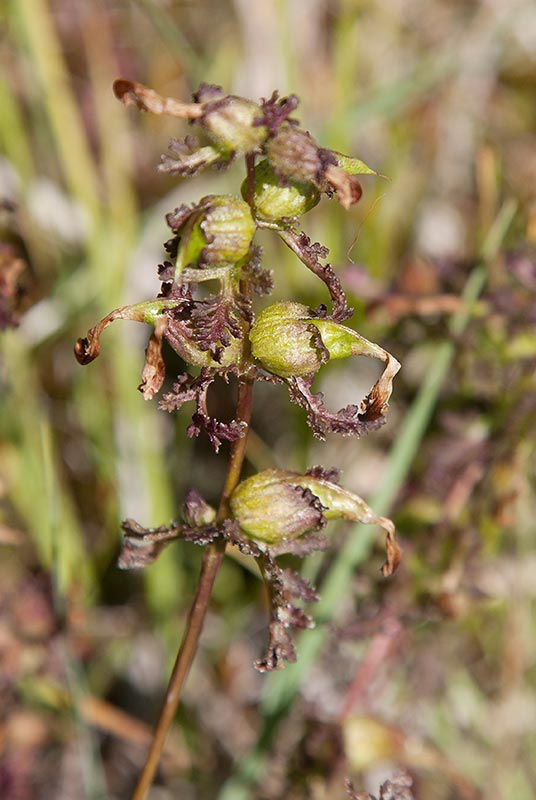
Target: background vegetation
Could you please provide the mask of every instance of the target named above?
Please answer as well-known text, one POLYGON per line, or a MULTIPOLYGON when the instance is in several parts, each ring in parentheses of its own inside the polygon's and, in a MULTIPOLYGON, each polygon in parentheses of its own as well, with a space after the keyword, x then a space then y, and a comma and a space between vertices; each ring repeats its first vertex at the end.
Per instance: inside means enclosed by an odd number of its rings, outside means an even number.
MULTIPOLYGON (((111 82, 120 74, 186 100, 202 79, 256 99, 277 90, 300 95, 299 118, 325 146, 357 155, 389 178, 365 177, 363 201, 349 213, 325 199, 305 220, 308 234, 326 244, 356 310, 353 326, 402 361, 386 427, 366 440, 312 442, 301 411, 288 405, 285 392, 269 385, 258 390, 248 460, 255 470, 273 465, 300 470, 315 463, 342 467, 345 485, 394 517, 406 553, 399 574, 386 583, 378 576, 382 556, 362 529, 335 531, 333 551, 304 565, 323 587, 317 629, 301 638, 299 663, 266 679, 251 668, 263 645, 266 622, 260 583, 244 564, 227 558, 216 585, 215 601, 153 798, 344 799, 344 777, 373 793, 398 765, 410 770, 417 800, 530 800, 536 795, 536 665, 534 551, 536 384, 536 201, 536 16, 532 0, 388 0, 265 0, 224 2, 15 0, 7 3, 0 46, 1 236, 25 262, 19 326, 0 334, 0 795, 11 800, 127 798, 137 776, 197 579, 200 550, 176 543, 144 574, 120 573, 115 566, 120 518, 134 517, 147 526, 169 522, 190 485, 214 501, 220 493, 225 457, 215 457, 203 440, 185 440, 186 416, 169 417, 136 392, 147 333, 127 323, 109 331, 102 359, 82 371, 71 354, 74 340, 113 307, 154 296, 166 229, 163 213, 210 192, 237 191, 242 166, 183 183, 155 171, 169 137, 187 132, 173 120, 127 111, 112 97, 111 82)), ((275 270, 277 295, 316 304, 326 299, 294 257, 265 236, 265 264, 275 270)), ((375 376, 352 361, 322 370, 321 385, 334 408, 361 397, 375 376)), ((231 412, 233 398, 222 392, 219 402, 231 412)))

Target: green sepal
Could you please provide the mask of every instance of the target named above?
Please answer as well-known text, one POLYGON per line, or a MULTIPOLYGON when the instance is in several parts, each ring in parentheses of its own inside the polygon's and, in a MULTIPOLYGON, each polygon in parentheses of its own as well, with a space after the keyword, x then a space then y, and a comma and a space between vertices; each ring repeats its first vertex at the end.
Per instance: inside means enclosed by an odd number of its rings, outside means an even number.
POLYGON ((335 151, 331 151, 337 161, 337 165, 346 171, 349 175, 370 174, 378 175, 378 173, 359 159, 351 157, 335 151))

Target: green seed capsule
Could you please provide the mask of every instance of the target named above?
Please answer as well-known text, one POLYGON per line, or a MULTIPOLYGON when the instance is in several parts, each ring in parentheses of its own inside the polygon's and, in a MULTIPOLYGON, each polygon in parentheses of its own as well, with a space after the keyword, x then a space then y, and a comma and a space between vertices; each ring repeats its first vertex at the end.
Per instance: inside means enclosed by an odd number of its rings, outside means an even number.
POLYGON ((281 377, 302 376, 316 372, 326 359, 321 349, 315 343, 315 328, 310 325, 311 313, 307 306, 294 302, 282 302, 267 307, 259 316, 249 332, 253 356, 269 371, 281 377))
POLYGON ((265 470, 241 482, 230 497, 231 512, 245 534, 252 539, 268 545, 273 545, 296 538, 322 526, 330 519, 344 519, 369 524, 378 524, 385 530, 387 558, 382 570, 384 575, 391 575, 401 559, 393 522, 385 517, 377 516, 361 497, 343 488, 328 478, 321 468, 314 468, 310 473, 303 475, 293 472, 276 469, 265 470))
POLYGON ((283 378, 300 377, 314 373, 328 360, 348 357, 352 355, 364 355, 386 360, 386 351, 365 339, 351 329, 332 320, 315 318, 307 306, 293 302, 282 302, 267 307, 260 315, 251 329, 250 334, 253 356, 269 371, 283 378))
POLYGON ((320 512, 297 489, 292 479, 300 477, 292 473, 276 469, 270 469, 259 473, 240 483, 230 499, 230 505, 233 516, 237 519, 244 533, 251 538, 270 544, 284 540, 293 539, 316 527, 320 518, 320 512))
POLYGON ((176 278, 186 266, 232 264, 236 263, 247 255, 256 229, 256 225, 247 203, 231 195, 210 195, 202 198, 177 232, 181 239, 178 250, 176 262, 176 278))
MULTIPOLYGON (((298 217, 310 210, 319 202, 320 195, 313 183, 302 183, 295 181, 289 181, 288 185, 280 185, 281 181, 270 162, 265 159, 257 164, 255 168, 255 187, 253 197, 253 205, 256 217, 264 221, 278 222, 285 218, 298 217)), ((246 199, 248 198, 248 182, 246 178, 241 187, 242 196, 246 199)))
POLYGON ((227 96, 208 105, 202 118, 201 123, 216 146, 225 153, 245 153, 262 145, 266 139, 267 131, 263 125, 255 126, 254 122, 262 117, 262 110, 255 102, 233 95, 227 96))
POLYGON ((278 174, 293 181, 317 184, 321 180, 323 168, 322 152, 313 138, 309 133, 295 126, 286 125, 281 127, 276 136, 268 141, 266 147, 266 155, 278 174))

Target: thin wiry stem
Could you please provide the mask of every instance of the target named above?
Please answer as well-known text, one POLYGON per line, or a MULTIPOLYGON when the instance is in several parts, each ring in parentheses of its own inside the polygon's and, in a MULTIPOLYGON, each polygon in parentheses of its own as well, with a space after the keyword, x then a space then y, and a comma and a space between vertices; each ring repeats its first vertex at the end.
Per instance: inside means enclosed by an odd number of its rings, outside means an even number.
POLYGON ((178 707, 183 687, 194 657, 208 607, 215 579, 224 554, 225 545, 221 542, 217 542, 205 548, 199 580, 186 627, 169 682, 161 712, 155 728, 151 746, 144 766, 131 800, 144 800, 152 784, 160 759, 166 737, 178 707))
MULTIPOLYGON (((150 749, 143 769, 131 800, 144 800, 152 784, 161 756, 166 736, 173 720, 180 701, 182 690, 196 652, 204 621, 209 605, 215 580, 225 552, 225 542, 219 540, 206 547, 203 557, 200 576, 183 637, 171 675, 160 715, 156 725, 150 749)), ((221 497, 216 521, 221 522, 229 515, 229 499, 239 481, 247 444, 247 433, 251 416, 253 393, 253 377, 247 376, 239 380, 237 404, 237 419, 247 423, 245 435, 232 444, 226 478, 221 497)))

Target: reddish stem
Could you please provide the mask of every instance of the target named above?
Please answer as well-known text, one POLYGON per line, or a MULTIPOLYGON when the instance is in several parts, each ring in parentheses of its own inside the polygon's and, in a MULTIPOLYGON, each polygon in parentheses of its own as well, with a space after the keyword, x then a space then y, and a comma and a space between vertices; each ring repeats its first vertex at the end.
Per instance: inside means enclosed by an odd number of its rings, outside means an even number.
MULTIPOLYGON (((160 715, 156 725, 150 749, 144 766, 131 800, 145 800, 154 778, 161 756, 166 736, 173 720, 180 701, 182 690, 196 652, 204 621, 209 605, 216 576, 225 552, 225 542, 218 541, 206 547, 202 562, 201 571, 194 599, 190 610, 187 624, 171 675, 160 715)), ((228 466, 227 475, 216 520, 221 521, 228 516, 228 504, 230 496, 239 481, 247 443, 247 429, 246 434, 240 439, 233 443, 228 466)), ((248 377, 240 381, 238 391, 237 418, 249 424, 251 414, 253 391, 253 380, 248 377)))

